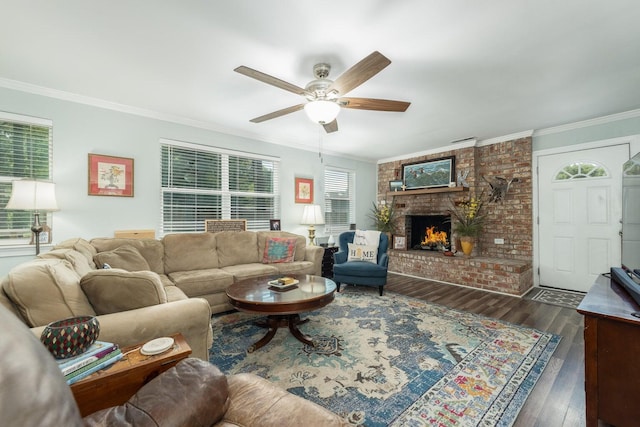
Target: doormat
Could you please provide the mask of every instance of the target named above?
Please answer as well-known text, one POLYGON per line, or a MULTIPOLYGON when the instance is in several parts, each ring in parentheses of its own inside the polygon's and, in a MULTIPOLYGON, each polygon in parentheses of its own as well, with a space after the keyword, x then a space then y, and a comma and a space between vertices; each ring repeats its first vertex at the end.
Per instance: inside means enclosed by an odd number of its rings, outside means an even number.
POLYGON ((281 328, 270 343, 253 353, 247 353, 247 348, 264 335, 265 331, 253 323, 258 317, 239 312, 213 317, 213 344, 209 360, 227 374, 250 372, 265 378, 294 394, 312 401, 340 415, 352 425, 372 427, 391 426, 511 426, 562 338, 553 334, 449 308, 389 292, 380 298, 376 289, 359 290, 348 287, 326 307, 303 315, 310 320, 300 328, 317 342, 316 347, 304 345, 293 337, 286 328, 281 328))
POLYGON ((585 293, 567 291, 554 289, 540 288, 533 288, 523 297, 526 299, 568 308, 576 309, 586 295, 585 293))

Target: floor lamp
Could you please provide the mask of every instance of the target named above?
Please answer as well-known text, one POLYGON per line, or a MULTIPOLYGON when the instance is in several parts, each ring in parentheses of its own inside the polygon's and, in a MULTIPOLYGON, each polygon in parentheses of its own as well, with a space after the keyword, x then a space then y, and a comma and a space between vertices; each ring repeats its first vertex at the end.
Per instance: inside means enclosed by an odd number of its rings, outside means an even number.
POLYGON ((315 236, 315 225, 319 225, 324 224, 324 220, 321 205, 308 205, 304 207, 302 219, 301 224, 305 225, 309 225, 308 231, 309 235, 310 246, 314 246, 315 236))
POLYGON ((36 256, 40 251, 40 234, 43 230, 43 226, 40 222, 40 212, 56 211, 58 208, 55 195, 55 184, 51 182, 25 179, 12 182, 12 194, 6 206, 7 210, 18 210, 33 211, 34 219, 31 230, 34 234, 36 249, 36 256))

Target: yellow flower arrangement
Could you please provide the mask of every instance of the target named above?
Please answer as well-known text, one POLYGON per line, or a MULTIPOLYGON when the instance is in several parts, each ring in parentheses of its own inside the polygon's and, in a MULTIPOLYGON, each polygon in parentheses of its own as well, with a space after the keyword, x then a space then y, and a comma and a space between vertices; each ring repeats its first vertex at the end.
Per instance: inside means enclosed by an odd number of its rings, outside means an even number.
POLYGON ((395 217, 396 213, 393 206, 393 202, 388 204, 388 202, 377 204, 374 201, 373 207, 369 216, 374 222, 374 228, 379 231, 384 232, 393 232, 395 227, 394 225, 395 217))
POLYGON ((479 195, 481 196, 470 195, 468 199, 458 203, 452 203, 453 207, 450 211, 452 215, 453 225, 453 231, 460 236, 465 236, 476 237, 482 232, 486 216, 482 211, 484 204, 484 192, 479 195))

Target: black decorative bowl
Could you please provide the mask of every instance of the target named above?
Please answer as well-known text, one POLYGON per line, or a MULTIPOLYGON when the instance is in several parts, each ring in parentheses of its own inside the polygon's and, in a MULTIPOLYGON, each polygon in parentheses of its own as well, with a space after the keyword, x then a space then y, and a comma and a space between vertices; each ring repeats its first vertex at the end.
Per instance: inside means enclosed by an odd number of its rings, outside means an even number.
POLYGON ((83 353, 97 340, 100 330, 99 322, 95 316, 80 316, 65 319, 53 322, 47 325, 43 331, 40 338, 41 341, 53 355, 56 359, 63 359, 73 357, 83 353))

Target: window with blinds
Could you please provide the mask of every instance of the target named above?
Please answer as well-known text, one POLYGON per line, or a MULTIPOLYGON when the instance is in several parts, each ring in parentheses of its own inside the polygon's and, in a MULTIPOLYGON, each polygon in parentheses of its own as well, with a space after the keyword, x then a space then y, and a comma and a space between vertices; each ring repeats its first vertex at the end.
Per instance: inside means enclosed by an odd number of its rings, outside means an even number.
MULTIPOLYGON (((4 207, 10 199, 12 188, 12 181, 25 178, 50 180, 52 176, 52 122, 48 120, 28 117, 4 112, 0 112, 0 206, 4 207)), ((33 212, 29 211, 9 210, 1 209, 0 214, 0 245, 15 245, 28 244, 32 238, 31 226, 33 222, 33 212)), ((40 215, 40 223, 51 224, 51 214, 40 215)))
POLYGON ((337 234, 350 229, 350 224, 355 223, 355 173, 351 171, 327 167, 324 172, 325 204, 325 234, 337 234))
POLYGON ((279 172, 279 159, 275 158, 171 141, 163 141, 161 145, 162 193, 161 234, 204 231, 205 219, 247 219, 247 230, 269 230, 269 219, 280 218, 280 200, 278 180, 279 172))

